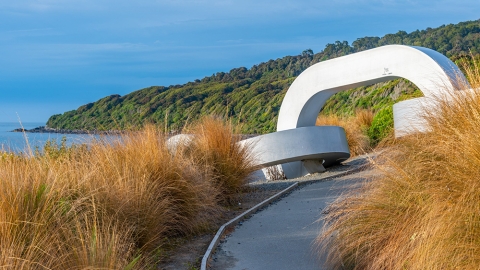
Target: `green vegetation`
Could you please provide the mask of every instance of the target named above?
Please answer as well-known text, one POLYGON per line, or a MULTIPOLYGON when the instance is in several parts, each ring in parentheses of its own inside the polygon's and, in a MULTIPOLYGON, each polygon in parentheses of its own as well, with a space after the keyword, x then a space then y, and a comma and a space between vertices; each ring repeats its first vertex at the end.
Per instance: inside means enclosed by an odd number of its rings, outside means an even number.
POLYGON ((391 107, 394 103, 411 98, 424 96, 415 85, 408 81, 403 79, 398 79, 396 80, 390 81, 365 87, 361 87, 340 92, 331 97, 326 103, 321 113, 327 115, 353 116, 356 110, 368 109, 377 112, 385 107, 391 107))
MULTIPOLYGON (((315 54, 309 49, 296 56, 288 56, 256 65, 248 69, 244 67, 236 68, 227 73, 219 72, 211 76, 182 85, 162 86, 155 86, 136 91, 124 96, 112 95, 60 115, 54 115, 47 121, 47 126, 60 129, 107 130, 139 128, 148 123, 166 124, 170 130, 179 130, 189 122, 205 115, 218 115, 231 117, 235 123, 242 123, 243 133, 267 133, 275 130, 279 109, 286 91, 297 76, 308 67, 318 62, 388 44, 400 44, 422 46, 436 50, 457 62, 470 53, 476 55, 480 53, 480 20, 442 26, 434 29, 419 30, 409 33, 402 31, 381 37, 367 37, 359 38, 350 45, 346 41, 327 44, 324 50, 315 54)), ((328 101, 323 112, 329 114, 352 115, 357 108, 371 109, 375 112, 386 106, 390 106, 397 101, 421 95, 414 85, 404 80, 394 81, 356 89, 336 94, 328 101)))
POLYGON ((374 117, 371 125, 367 131, 367 134, 373 145, 378 144, 382 140, 388 136, 391 132, 393 128, 393 110, 391 106, 387 106, 379 111, 374 117))

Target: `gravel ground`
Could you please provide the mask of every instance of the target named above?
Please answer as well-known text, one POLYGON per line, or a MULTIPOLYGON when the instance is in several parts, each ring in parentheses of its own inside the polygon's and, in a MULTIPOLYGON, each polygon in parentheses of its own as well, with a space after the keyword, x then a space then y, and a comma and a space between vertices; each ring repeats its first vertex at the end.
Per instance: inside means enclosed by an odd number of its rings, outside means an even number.
POLYGON ((342 175, 349 174, 363 169, 370 165, 373 158, 376 157, 376 154, 367 154, 365 155, 357 156, 346 161, 338 165, 334 166, 328 167, 326 172, 321 173, 317 173, 298 178, 282 180, 271 180, 261 179, 250 183, 250 186, 255 187, 261 189, 279 189, 279 187, 285 188, 294 183, 298 181, 300 185, 305 182, 316 181, 324 181, 333 177, 338 177, 342 175))

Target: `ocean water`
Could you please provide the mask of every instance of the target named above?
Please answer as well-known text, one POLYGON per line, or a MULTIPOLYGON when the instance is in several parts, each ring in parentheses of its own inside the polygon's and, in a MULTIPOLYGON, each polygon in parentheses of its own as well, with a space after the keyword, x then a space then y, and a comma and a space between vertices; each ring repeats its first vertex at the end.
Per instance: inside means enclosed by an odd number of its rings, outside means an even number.
MULTIPOLYGON (((73 143, 87 143, 97 136, 92 135, 76 134, 41 133, 33 133, 11 132, 13 130, 21 127, 20 123, 16 122, 0 122, 0 150, 19 153, 20 152, 28 153, 28 145, 33 151, 37 145, 41 149, 45 144, 47 140, 56 140, 58 144, 65 135, 67 141, 67 145, 71 145, 73 143)), ((28 123, 21 123, 26 130, 45 125, 45 123, 26 122, 28 123)))

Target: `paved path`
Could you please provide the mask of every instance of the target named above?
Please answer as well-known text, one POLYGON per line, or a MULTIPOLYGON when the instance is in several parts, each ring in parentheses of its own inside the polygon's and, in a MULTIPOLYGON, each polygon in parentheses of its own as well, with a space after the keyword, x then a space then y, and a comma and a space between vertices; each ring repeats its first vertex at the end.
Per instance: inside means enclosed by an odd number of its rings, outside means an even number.
POLYGON ((322 258, 318 259, 313 249, 313 241, 319 233, 323 223, 319 219, 322 215, 323 209, 343 192, 351 189, 353 185, 360 183, 367 172, 358 172, 351 175, 302 186, 287 196, 254 215, 235 228, 234 232, 228 236, 218 248, 213 257, 212 269, 321 269, 321 262, 322 258))

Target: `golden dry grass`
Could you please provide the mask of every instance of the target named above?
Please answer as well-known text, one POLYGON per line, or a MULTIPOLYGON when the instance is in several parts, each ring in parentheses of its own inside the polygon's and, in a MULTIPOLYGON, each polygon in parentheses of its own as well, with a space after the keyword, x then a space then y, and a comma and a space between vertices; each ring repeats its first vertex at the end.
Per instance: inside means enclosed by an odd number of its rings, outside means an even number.
MULTIPOLYGON (((210 160, 198 160, 179 154, 173 155, 167 150, 164 133, 151 125, 138 132, 131 132, 112 142, 100 139, 87 146, 67 148, 49 144, 43 153, 35 156, 21 156, 5 153, 0 155, 0 233, 0 266, 9 269, 137 269, 154 268, 155 262, 162 257, 161 251, 172 237, 195 233, 209 228, 222 210, 219 195, 227 191, 231 196, 239 187, 229 191, 223 185, 224 165, 210 160)), ((209 129, 215 129, 223 144, 217 144, 213 147, 200 149, 205 156, 224 151, 232 158, 227 161, 237 163, 235 170, 245 170, 229 177, 227 182, 236 181, 240 185, 246 182, 241 179, 231 180, 235 177, 246 177, 251 170, 248 164, 242 164, 242 155, 247 157, 248 149, 236 150, 234 136, 225 124, 219 122, 208 124, 209 129)))
MULTIPOLYGON (((356 190, 332 204, 326 217, 324 231, 317 239, 317 243, 328 255, 327 264, 334 269, 479 269, 480 263, 480 142, 477 137, 480 132, 480 94, 478 92, 464 95, 453 95, 447 100, 437 100, 440 104, 437 110, 426 112, 425 117, 430 127, 429 133, 417 134, 397 140, 386 148, 376 164, 376 177, 369 180, 361 189, 356 190)), ((472 87, 480 87, 480 77, 477 69, 466 70, 472 87)), ((466 87, 461 80, 457 86, 466 87)))
POLYGON ((371 126, 373 119, 373 112, 368 110, 357 110, 354 116, 346 117, 342 117, 335 115, 321 115, 317 117, 316 124, 317 126, 326 125, 330 125, 343 127, 345 131, 350 150, 352 156, 355 156, 367 153, 371 150, 369 139, 367 135, 367 129, 371 126))
POLYGON ((195 135, 187 155, 193 160, 202 165, 209 178, 220 193, 216 197, 223 203, 230 204, 234 202, 236 196, 248 181, 248 176, 257 169, 254 165, 253 155, 249 152, 249 147, 241 147, 238 143, 242 137, 232 135, 236 131, 231 122, 225 122, 218 118, 209 116, 204 118, 189 128, 189 132, 195 135))

